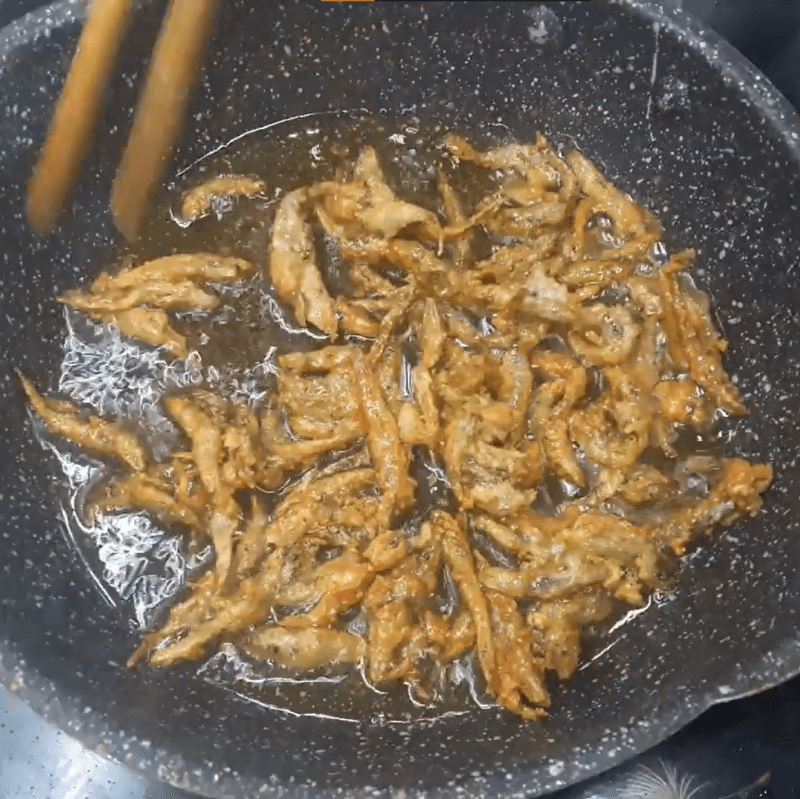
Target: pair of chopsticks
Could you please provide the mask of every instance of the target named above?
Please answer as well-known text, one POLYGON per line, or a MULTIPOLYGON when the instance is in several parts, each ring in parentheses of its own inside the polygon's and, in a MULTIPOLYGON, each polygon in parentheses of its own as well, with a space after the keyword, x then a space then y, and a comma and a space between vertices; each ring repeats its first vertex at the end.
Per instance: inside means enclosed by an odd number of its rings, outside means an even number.
MULTIPOLYGON (((136 110, 130 135, 113 183, 111 208, 116 228, 130 241, 135 240, 153 190, 161 180, 180 135, 190 93, 199 74, 205 46, 219 0, 171 0, 156 43, 145 85, 136 110)), ((29 183, 26 208, 29 224, 36 232, 47 232, 53 229, 78 177, 81 165, 90 149, 100 110, 110 82, 111 74, 132 16, 135 0, 91 0, 91 4, 72 64, 51 121, 46 140, 29 183)))

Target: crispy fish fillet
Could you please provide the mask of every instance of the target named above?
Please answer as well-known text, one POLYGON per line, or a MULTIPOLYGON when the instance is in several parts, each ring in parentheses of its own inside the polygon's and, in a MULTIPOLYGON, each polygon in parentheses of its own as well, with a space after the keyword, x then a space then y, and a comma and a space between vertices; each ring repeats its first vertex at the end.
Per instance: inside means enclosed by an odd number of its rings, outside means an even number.
POLYGON ((211 507, 208 526, 208 533, 213 543, 216 554, 216 567, 218 580, 221 585, 227 582, 233 559, 233 542, 239 523, 239 508, 234 499, 234 489, 223 477, 224 434, 218 425, 196 404, 185 396, 170 396, 165 399, 165 406, 169 414, 185 432, 191 443, 192 455, 197 466, 199 479, 208 496, 211 507))
POLYGON ((487 686, 492 686, 496 662, 492 630, 492 622, 488 602, 477 577, 473 556, 461 521, 445 513, 437 512, 432 517, 432 523, 441 539, 446 562, 453 580, 458 588, 465 606, 470 614, 475 629, 476 641, 476 655, 487 686))
POLYGON ((76 291, 64 293, 59 299, 64 303, 87 313, 113 314, 130 310, 138 306, 145 305, 163 309, 200 310, 210 310, 216 307, 219 301, 217 297, 205 291, 190 280, 182 280, 174 282, 159 280, 153 280, 108 294, 84 294, 76 291))
POLYGON ((161 309, 137 307, 128 310, 109 314, 93 314, 98 321, 115 325, 123 335, 154 347, 164 347, 174 358, 185 359, 188 354, 188 346, 186 337, 176 332, 172 327, 167 313, 161 309))
POLYGON ((713 398, 718 407, 733 415, 745 415, 747 411, 736 388, 731 382, 723 367, 721 357, 725 345, 711 324, 707 311, 699 307, 696 301, 686 293, 677 290, 675 273, 663 271, 660 275, 665 312, 671 317, 667 327, 670 348, 678 363, 687 364, 691 378, 713 398))
POLYGON ((239 197, 252 198, 265 192, 266 186, 265 181, 245 176, 227 175, 215 177, 196 186, 184 193, 181 203, 181 217, 184 222, 191 222, 208 215, 217 201, 239 197))
POLYGON ((438 221, 433 213, 419 206, 400 200, 387 183, 374 148, 367 146, 362 151, 354 166, 352 183, 327 182, 314 186, 310 192, 311 198, 318 203, 317 214, 328 233, 340 239, 357 239, 374 236, 382 240, 392 239, 409 226, 418 226, 427 233, 428 237, 437 240, 440 234, 438 221))
POLYGON ((137 472, 120 480, 115 481, 109 488, 108 494, 94 503, 93 508, 99 511, 112 510, 116 511, 129 510, 141 510, 150 513, 160 522, 170 524, 181 523, 196 531, 200 531, 203 526, 205 496, 198 496, 199 503, 190 503, 177 497, 165 482, 143 472, 137 472))
MULTIPOLYGON (((727 344, 714 328, 707 300, 684 274, 693 261, 691 250, 661 260, 659 224, 577 150, 561 158, 541 135, 533 144, 505 143, 482 152, 457 135, 445 140, 453 160, 437 171, 438 213, 402 199, 390 184, 373 147, 364 148, 350 172, 285 194, 277 210, 267 266, 278 294, 302 324, 316 326, 335 342, 315 350, 280 353, 267 397, 251 396, 247 405, 208 390, 166 395, 165 408, 189 441, 157 464, 129 455, 131 472, 111 478, 94 509, 146 511, 160 523, 190 528, 192 544, 212 538, 217 565, 191 584, 160 629, 148 635, 130 663, 146 658, 158 668, 204 657, 223 641, 253 660, 298 671, 359 665, 372 684, 403 681, 414 701, 430 705, 440 698, 452 659, 473 653, 487 690, 504 709, 529 720, 547 715, 546 672, 565 680, 579 667, 581 628, 605 619, 620 601, 639 607, 664 580, 666 551, 682 555, 694 537, 758 511, 773 475, 769 466, 715 454, 714 415, 747 411, 722 363, 727 344), (315 251, 316 224, 322 227, 341 295, 332 297, 315 251), (483 196, 469 197, 463 187, 484 185, 483 196)), ((68 295, 100 321, 115 321, 124 334, 185 357, 186 340, 171 328, 165 311, 218 301, 203 285, 242 280, 253 268, 241 259, 199 254, 158 259, 99 277, 87 292, 68 295)), ((101 420, 87 425, 71 405, 33 395, 30 401, 55 431, 125 460, 125 433, 101 420)), ((184 196, 187 218, 213 212, 213 197, 251 196, 261 185, 224 176, 184 196)))
MULTIPOLYGON (((218 306, 218 299, 194 284, 239 281, 252 271, 252 265, 243 259, 205 253, 192 253, 167 256, 122 269, 114 275, 100 275, 86 292, 68 291, 58 299, 64 303, 94 316, 115 314, 129 327, 138 324, 151 339, 155 334, 146 332, 158 328, 153 321, 162 318, 153 316, 148 320, 141 316, 129 318, 120 317, 121 313, 142 306, 165 310, 174 308, 184 310, 209 310, 218 306)), ((164 338, 166 334, 162 330, 158 335, 164 338)))
POLYGON ((654 226, 654 221, 642 206, 638 205, 610 182, 587 157, 577 150, 571 150, 566 157, 566 161, 576 177, 578 186, 585 196, 591 200, 596 208, 601 208, 612 220, 619 236, 641 237, 646 233, 648 226, 654 226))
POLYGON ((417 681, 417 661, 429 652, 429 642, 425 634, 424 623, 420 624, 436 588, 442 553, 441 540, 428 520, 421 525, 419 533, 410 540, 408 555, 389 571, 376 576, 365 595, 364 602, 368 623, 368 673, 372 682, 378 683, 401 678, 414 685, 417 681))
POLYGON ((80 409, 71 403, 64 401, 54 401, 42 397, 25 377, 19 374, 19 379, 32 408, 45 424, 48 432, 72 442, 78 446, 100 455, 114 457, 134 471, 143 471, 147 462, 147 456, 144 448, 136 436, 123 430, 119 426, 93 415, 82 419, 80 409))
POLYGON ((113 275, 101 274, 86 292, 75 290, 66 292, 59 300, 104 321, 114 321, 123 333, 157 346, 165 345, 171 350, 182 351, 186 344, 170 329, 166 316, 155 311, 172 309, 193 310, 211 310, 218 304, 218 299, 194 284, 239 281, 252 271, 252 265, 243 259, 206 253, 193 253, 168 256, 125 268, 113 275), (138 306, 149 306, 150 314, 138 306))
MULTIPOLYGON (((440 169, 437 174, 437 185, 448 227, 458 229, 467 223, 468 219, 465 213, 461 199, 448 180, 444 172, 440 169)), ((465 230, 464 235, 457 237, 451 244, 453 264, 456 269, 463 270, 471 264, 474 241, 473 231, 465 230)))
POLYGON ((306 189, 297 189, 284 197, 278 207, 273 225, 273 232, 269 255, 270 276, 281 299, 292 307, 300 325, 312 324, 327 334, 332 340, 336 338, 338 327, 335 303, 324 284, 315 258, 310 226, 304 216, 308 193, 306 189))
POLYGON ((366 359, 359 354, 352 361, 354 388, 358 397, 367 432, 367 445, 375 466, 378 482, 387 500, 388 512, 405 509, 414 500, 415 484, 409 473, 410 461, 410 449, 402 441, 397 422, 388 407, 382 391, 374 375, 368 367, 366 359))
POLYGON ((512 169, 524 174, 532 170, 541 171, 549 177, 553 185, 557 185, 559 173, 550 171, 550 159, 546 156, 547 142, 543 137, 539 136, 534 144, 522 144, 516 143, 503 145, 485 152, 476 151, 467 140, 457 135, 450 135, 445 138, 445 144, 452 155, 461 160, 473 162, 485 168, 496 170, 507 170, 512 169))
POLYGON ((487 595, 491 621, 495 663, 489 684, 490 689, 501 706, 524 718, 533 719, 545 717, 550 698, 544 680, 545 663, 543 658, 535 657, 533 650, 534 637, 530 627, 523 620, 514 601, 501 594, 489 591, 487 595))
MULTIPOLYGON (((340 614, 345 612, 362 600, 374 576, 374 572, 370 563, 357 554, 346 551, 341 556, 323 564, 311 575, 307 584, 307 589, 302 598, 303 604, 314 605, 306 613, 285 616, 281 625, 288 629, 296 629, 326 627, 332 624, 340 614)), ((277 600, 282 604, 288 604, 280 594, 277 600)))
POLYGON ((209 646, 224 634, 240 633, 267 620, 271 609, 275 589, 280 583, 281 557, 276 554, 258 575, 242 581, 236 591, 227 596, 215 590, 207 599, 203 595, 210 589, 203 583, 200 601, 195 602, 191 596, 183 606, 177 605, 164 628, 146 639, 139 651, 132 657, 138 660, 148 653, 152 666, 167 667, 186 660, 195 660, 203 656, 209 646))
POLYGON ((249 654, 258 659, 272 660, 278 664, 302 672, 337 665, 355 664, 364 659, 366 652, 366 645, 361 637, 349 633, 325 629, 289 629, 279 626, 266 626, 258 629, 246 636, 242 643, 242 648, 249 654))
POLYGON ((97 294, 111 294, 140 286, 153 281, 178 283, 185 280, 201 283, 218 283, 239 281, 251 273, 253 268, 251 263, 242 258, 199 252, 170 255, 147 261, 139 265, 125 268, 111 276, 103 274, 91 286, 90 291, 97 294))
POLYGON ((342 497, 366 490, 375 485, 376 473, 372 468, 355 468, 316 479, 306 479, 288 493, 281 501, 275 511, 273 519, 266 528, 249 530, 239 541, 237 547, 237 567, 240 574, 248 574, 256 567, 266 551, 272 547, 283 549, 289 548, 299 541, 313 525, 326 524, 342 497))

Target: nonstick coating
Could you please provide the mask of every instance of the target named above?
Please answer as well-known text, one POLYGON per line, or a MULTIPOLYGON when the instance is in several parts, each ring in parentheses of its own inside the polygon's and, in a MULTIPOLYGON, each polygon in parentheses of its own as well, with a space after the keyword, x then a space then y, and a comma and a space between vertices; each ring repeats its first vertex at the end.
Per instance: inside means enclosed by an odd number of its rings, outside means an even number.
POLYGON ((148 7, 138 16, 102 127, 103 132, 68 219, 57 234, 35 240, 22 220, 23 188, 80 28, 83 4, 62 2, 26 18, 0 35, 0 250, 0 345, 5 353, 0 401, 0 537, 3 553, 0 587, 0 645, 3 679, 39 711, 87 743, 152 776, 214 796, 533 796, 576 782, 652 746, 716 702, 764 688, 800 671, 800 525, 797 512, 799 439, 795 415, 800 395, 799 251, 800 125, 788 105, 744 59, 677 9, 663 11, 643 2, 350 4, 229 0, 203 86, 193 110, 195 133, 179 153, 178 167, 245 129, 307 112, 356 107, 443 123, 465 131, 531 139, 539 128, 557 142, 574 142, 664 222, 669 247, 696 246, 700 283, 712 292, 722 327, 732 346, 728 364, 754 412, 731 436, 730 448, 776 465, 776 479, 763 514, 698 549, 683 570, 676 597, 652 605, 587 652, 587 666, 556 693, 552 718, 538 725, 492 710, 411 727, 373 719, 354 724, 273 712, 181 673, 132 672, 120 667, 136 642, 127 607, 106 605, 61 529, 57 514, 60 485, 55 463, 35 442, 12 366, 52 389, 64 328, 55 293, 97 272, 114 241, 107 210, 110 180, 128 125, 135 94, 131 79, 141 69, 157 29, 160 9, 148 7))

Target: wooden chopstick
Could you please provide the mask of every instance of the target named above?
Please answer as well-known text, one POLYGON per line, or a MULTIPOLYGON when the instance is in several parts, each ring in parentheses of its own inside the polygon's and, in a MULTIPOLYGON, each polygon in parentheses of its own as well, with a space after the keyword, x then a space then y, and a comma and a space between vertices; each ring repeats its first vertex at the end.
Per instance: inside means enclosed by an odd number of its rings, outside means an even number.
POLYGON ((33 230, 44 233, 52 229, 77 178, 79 170, 91 143, 98 116, 119 50, 131 16, 132 0, 93 0, 71 66, 49 127, 48 133, 28 187, 26 206, 28 221, 33 230))
POLYGON ((130 241, 137 237, 143 214, 155 186, 162 178, 180 134, 190 92, 199 74, 200 64, 218 0, 172 0, 155 47, 145 87, 137 108, 129 140, 118 169, 112 191, 111 206, 117 228, 130 241))

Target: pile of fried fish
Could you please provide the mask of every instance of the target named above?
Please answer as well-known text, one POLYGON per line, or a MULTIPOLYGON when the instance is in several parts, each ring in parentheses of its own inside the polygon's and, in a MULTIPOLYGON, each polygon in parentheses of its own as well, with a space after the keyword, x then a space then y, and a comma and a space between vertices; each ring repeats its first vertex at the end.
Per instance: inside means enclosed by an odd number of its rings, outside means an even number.
MULTIPOLYGON (((285 193, 275 212, 265 272, 278 296, 300 322, 331 338, 321 349, 279 355, 276 391, 255 406, 200 389, 164 397, 164 410, 184 434, 182 446, 156 462, 135 429, 98 417, 65 400, 44 398, 23 378, 30 404, 50 432, 118 465, 91 503, 93 513, 146 512, 169 531, 214 543, 215 563, 189 586, 160 628, 147 634, 130 661, 161 667, 209 657, 222 642, 233 643, 247 656, 304 672, 359 666, 370 683, 406 682, 424 702, 441 696, 449 664, 466 657, 500 706, 528 719, 544 716, 549 703, 546 672, 568 678, 579 664, 581 628, 604 619, 620 604, 642 605, 646 592, 664 584, 667 562, 684 553, 691 538, 759 510, 772 470, 693 442, 714 442, 717 417, 747 412, 721 361, 726 345, 711 321, 707 299, 688 278, 693 252, 665 256, 658 221, 607 180, 579 151, 559 157, 544 138, 480 152, 459 136, 446 138, 451 168, 484 174, 493 188, 470 206, 441 169, 435 210, 402 200, 389 185, 374 148, 366 147, 346 175, 285 193), (333 294, 313 240, 319 230, 334 241, 347 268, 348 292, 333 294), (448 488, 425 508, 418 497, 432 474, 448 488)), ((246 280, 255 267, 241 258, 193 252, 126 266, 60 298, 98 323, 115 324, 123 334, 183 360, 189 349, 172 310, 211 310, 220 302, 213 288, 246 280)), ((187 222, 208 215, 218 198, 259 197, 265 184, 249 177, 222 176, 186 194, 182 210, 187 222)))

